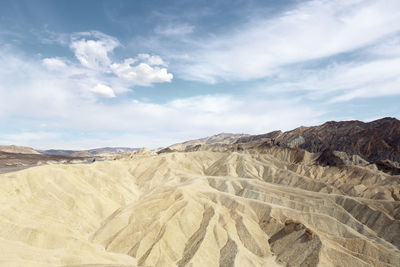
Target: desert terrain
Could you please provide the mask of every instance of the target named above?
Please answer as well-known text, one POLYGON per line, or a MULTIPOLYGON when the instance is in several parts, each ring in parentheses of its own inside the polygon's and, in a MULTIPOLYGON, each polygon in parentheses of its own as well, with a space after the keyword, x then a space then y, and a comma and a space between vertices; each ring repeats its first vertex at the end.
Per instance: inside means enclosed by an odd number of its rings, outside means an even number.
POLYGON ((58 162, 0 174, 0 265, 5 266, 400 266, 400 176, 379 169, 377 165, 356 155, 349 155, 344 152, 328 150, 313 153, 297 147, 282 146, 265 136, 259 141, 255 137, 240 135, 232 137, 225 135, 214 142, 208 141, 177 144, 166 149, 129 151, 107 160, 87 164, 58 162), (247 142, 236 142, 243 137, 247 142))
POLYGON ((143 1, 135 0, 0 0, 0 267, 371 267, 400 267, 400 0, 293 0, 143 1))

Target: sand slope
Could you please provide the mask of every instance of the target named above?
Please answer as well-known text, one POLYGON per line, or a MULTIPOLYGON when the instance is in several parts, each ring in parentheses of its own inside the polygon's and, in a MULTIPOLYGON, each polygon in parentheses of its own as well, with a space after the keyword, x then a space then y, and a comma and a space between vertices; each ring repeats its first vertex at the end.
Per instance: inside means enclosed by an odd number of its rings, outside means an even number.
POLYGON ((323 167, 314 164, 318 155, 287 148, 268 146, 239 152, 204 149, 200 151, 167 153, 158 155, 145 150, 115 161, 97 162, 90 165, 53 165, 37 167, 1 175, 0 202, 0 266, 76 266, 90 264, 101 266, 315 266, 400 266, 400 176, 391 176, 368 166, 323 167))

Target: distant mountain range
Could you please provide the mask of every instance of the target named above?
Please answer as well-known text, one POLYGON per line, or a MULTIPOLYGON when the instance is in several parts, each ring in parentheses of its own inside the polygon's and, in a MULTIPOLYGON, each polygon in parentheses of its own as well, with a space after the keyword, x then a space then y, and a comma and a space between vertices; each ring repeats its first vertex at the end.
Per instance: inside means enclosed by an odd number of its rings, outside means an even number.
MULTIPOLYGON (((181 150, 204 144, 212 145, 217 144, 223 145, 236 144, 260 144, 269 141, 278 146, 303 149, 314 153, 323 152, 327 150, 345 152, 349 155, 357 155, 370 162, 376 162, 386 160, 400 162, 400 123, 399 119, 386 117, 367 123, 355 120, 351 121, 330 121, 318 126, 306 127, 302 126, 288 132, 275 131, 259 135, 237 134, 223 133, 212 136, 173 145, 168 147, 169 150, 181 150)), ((9 146, 0 146, 0 151, 11 153, 58 155, 64 156, 87 157, 93 156, 105 153, 122 153, 126 151, 135 151, 139 148, 119 147, 108 147, 85 150, 58 150, 54 149, 37 151, 29 147, 9 146)), ((324 155, 334 155, 331 153, 325 153, 324 155)))
POLYGON ((89 155, 96 155, 106 153, 115 153, 117 154, 122 153, 126 151, 134 151, 138 150, 138 148, 118 147, 102 147, 104 148, 100 148, 85 150, 59 150, 55 149, 45 150, 39 150, 39 152, 43 154, 54 155, 64 155, 62 156, 74 155, 74 154, 83 156, 84 154, 89 155))
POLYGON ((259 135, 229 134, 225 133, 209 137, 174 145, 169 148, 173 149, 181 146, 189 148, 201 144, 247 144, 251 143, 256 144, 270 141, 279 146, 303 149, 314 153, 328 150, 345 152, 350 155, 358 155, 370 162, 388 160, 400 162, 400 121, 395 118, 391 118, 387 117, 367 123, 355 120, 353 121, 330 121, 318 126, 306 127, 302 126, 288 132, 275 131, 259 135))
POLYGON ((62 155, 66 156, 71 155, 75 153, 79 152, 79 150, 63 150, 51 149, 49 150, 38 150, 40 153, 50 155, 62 155))

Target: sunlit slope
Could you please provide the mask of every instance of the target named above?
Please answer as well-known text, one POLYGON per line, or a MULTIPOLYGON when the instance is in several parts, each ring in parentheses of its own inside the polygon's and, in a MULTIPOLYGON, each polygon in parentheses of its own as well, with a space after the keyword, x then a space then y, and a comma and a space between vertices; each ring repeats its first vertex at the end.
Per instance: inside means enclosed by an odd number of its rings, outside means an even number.
POLYGON ((216 151, 177 152, 157 155, 144 151, 123 159, 86 165, 49 165, 1 175, 0 200, 0 249, 7 253, 0 253, 0 263, 5 266, 40 266, 98 264, 161 266, 270 266, 278 265, 305 266, 400 266, 400 177, 387 175, 370 167, 322 167, 315 164, 316 155, 302 151, 271 146, 260 149, 237 152, 216 151))

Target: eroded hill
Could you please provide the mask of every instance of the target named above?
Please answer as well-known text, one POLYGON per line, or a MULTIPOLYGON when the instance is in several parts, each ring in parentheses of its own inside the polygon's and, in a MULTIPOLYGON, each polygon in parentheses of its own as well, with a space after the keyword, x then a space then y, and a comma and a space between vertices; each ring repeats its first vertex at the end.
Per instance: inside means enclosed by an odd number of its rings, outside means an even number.
POLYGON ((157 154, 151 151, 141 150, 119 160, 99 162, 89 165, 47 165, 1 175, 0 204, 0 263, 6 266, 54 266, 92 264, 113 264, 112 266, 339 266, 400 266, 400 177, 380 172, 374 165, 358 166, 321 166, 317 160, 320 155, 297 149, 278 147, 267 142, 261 145, 245 147, 237 145, 215 146, 209 145, 199 146, 191 151, 174 152, 157 154))

